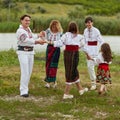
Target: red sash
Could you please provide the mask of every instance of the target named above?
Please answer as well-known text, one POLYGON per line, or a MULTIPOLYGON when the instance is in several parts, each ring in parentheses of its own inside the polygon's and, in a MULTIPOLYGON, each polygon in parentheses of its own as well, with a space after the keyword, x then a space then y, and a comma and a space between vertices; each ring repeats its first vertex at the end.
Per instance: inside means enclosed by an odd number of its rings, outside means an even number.
POLYGON ((97 46, 97 41, 88 41, 88 45, 91 46, 97 46))
POLYGON ((79 47, 78 45, 66 45, 65 50, 68 51, 78 51, 79 47))

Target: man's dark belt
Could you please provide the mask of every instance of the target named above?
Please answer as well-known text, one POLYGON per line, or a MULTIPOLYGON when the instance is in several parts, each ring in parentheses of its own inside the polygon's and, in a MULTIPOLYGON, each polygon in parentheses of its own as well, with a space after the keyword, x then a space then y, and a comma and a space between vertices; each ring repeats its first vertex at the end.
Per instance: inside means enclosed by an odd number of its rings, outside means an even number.
POLYGON ((33 51, 33 47, 27 46, 18 46, 18 50, 25 51, 33 51))

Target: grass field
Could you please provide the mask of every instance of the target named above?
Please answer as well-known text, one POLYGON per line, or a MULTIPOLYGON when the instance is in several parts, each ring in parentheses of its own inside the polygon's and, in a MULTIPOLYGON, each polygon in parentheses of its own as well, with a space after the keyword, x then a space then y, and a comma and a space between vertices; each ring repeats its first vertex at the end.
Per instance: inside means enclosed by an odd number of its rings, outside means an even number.
MULTIPOLYGON (((60 58, 58 71, 57 78, 58 85, 56 89, 51 88, 47 90, 44 86, 45 70, 45 53, 36 53, 35 56, 35 60, 34 67, 29 86, 30 92, 30 97, 25 99, 26 98, 21 98, 19 95, 19 83, 20 71, 18 59, 16 54, 14 50, 10 49, 12 50, 6 51, 1 51, 0 54, 1 55, 0 60, 0 120, 119 120, 120 118, 120 91, 119 93, 120 85, 119 79, 120 77, 120 61, 119 63, 120 56, 116 55, 114 55, 113 64, 112 62, 111 66, 112 85, 108 85, 108 91, 107 95, 99 96, 96 89, 96 91, 89 91, 83 95, 81 97, 79 94, 75 86, 73 85, 71 89, 70 93, 74 95, 74 98, 71 100, 63 100, 62 98, 64 91, 65 84, 64 69, 63 58, 63 54, 61 51, 61 56, 60 58)), ((90 87, 90 82, 86 66, 85 57, 83 53, 80 53, 80 57, 79 66, 78 66, 82 87, 90 87)))

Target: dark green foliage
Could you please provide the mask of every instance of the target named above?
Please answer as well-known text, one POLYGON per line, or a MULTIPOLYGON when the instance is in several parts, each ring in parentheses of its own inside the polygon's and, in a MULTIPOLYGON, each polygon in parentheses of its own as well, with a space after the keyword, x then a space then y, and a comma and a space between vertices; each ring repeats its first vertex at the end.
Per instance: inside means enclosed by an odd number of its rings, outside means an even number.
POLYGON ((48 11, 44 10, 46 9, 40 6, 38 6, 38 12, 42 13, 46 13, 48 11))
MULTIPOLYGON (((84 30, 85 26, 84 21, 84 19, 76 19, 60 18, 53 18, 55 17, 51 18, 53 17, 47 19, 43 18, 37 19, 36 18, 31 22, 31 26, 30 26, 33 31, 34 32, 38 32, 44 30, 45 30, 49 27, 50 21, 54 19, 58 19, 60 21, 64 31, 65 32, 67 31, 68 23, 72 20, 76 21, 79 27, 80 33, 82 34, 84 30)), ((93 17, 94 19, 94 26, 98 28, 104 36, 105 35, 120 35, 120 28, 119 19, 115 19, 111 18, 112 19, 105 19, 107 18, 102 19, 98 17, 93 17)), ((17 29, 19 25, 19 22, 3 22, 1 23, 0 24, 0 32, 16 32, 17 29)))
POLYGON ((78 19, 83 18, 86 16, 86 12, 88 12, 81 6, 76 6, 76 7, 73 11, 73 9, 69 12, 68 13, 68 17, 72 19, 80 18, 78 19))
MULTIPOLYGON (((27 2, 31 2, 35 3, 33 2, 40 3, 53 3, 51 4, 59 3, 71 5, 77 5, 75 4, 82 5, 83 5, 86 10, 87 10, 87 14, 102 15, 109 15, 119 13, 120 9, 120 1, 118 0, 108 0, 110 1, 106 0, 27 0, 27 2)), ((24 0, 15 0, 17 1, 24 2, 24 0)))
POLYGON ((101 19, 95 18, 95 23, 94 23, 97 28, 99 28, 99 30, 100 30, 102 34, 107 35, 119 35, 120 33, 120 27, 119 20, 111 18, 107 19, 101 19))
POLYGON ((15 5, 15 0, 3 0, 1 1, 2 7, 8 8, 12 7, 10 8, 15 7, 16 3, 15 5))
MULTIPOLYGON (((77 22, 79 26, 80 32, 82 34, 85 27, 84 22, 85 17, 91 15, 89 16, 93 16, 94 20, 94 23, 97 28, 100 29, 101 33, 105 35, 120 35, 120 23, 119 25, 120 17, 119 13, 120 9, 120 0, 74 0, 67 0, 69 1, 61 0, 27 0, 27 2, 23 0, 3 0, 1 1, 0 2, 0 11, 1 9, 0 18, 0 32, 16 32, 16 30, 18 27, 19 21, 19 17, 23 14, 27 14, 31 15, 33 21, 31 24, 31 30, 32 28, 34 32, 39 32, 48 28, 49 26, 49 24, 52 19, 56 19, 60 20, 61 23, 65 33, 66 30, 67 32, 67 26, 69 21, 73 20, 77 22), (49 11, 46 6, 44 7, 40 4, 43 3, 48 3, 54 6, 59 4, 57 4, 58 2, 61 6, 65 4, 72 6, 68 13, 66 11, 66 17, 63 16, 54 10, 56 12, 49 12, 49 11), (34 3, 34 5, 32 4, 31 6, 31 3, 34 3), (54 18, 54 14, 56 15, 54 18), (19 5, 20 3, 20 7, 19 5), (9 6, 10 4, 10 8, 9 6), (108 20, 107 18, 108 16, 108 20)), ((65 6, 61 7, 64 9, 65 6)))
POLYGON ((19 22, 3 22, 1 23, 0 24, 0 32, 3 33, 10 32, 8 33, 12 32, 16 32, 17 29, 19 25, 19 22))
MULTIPOLYGON (((67 0, 69 1, 65 0, 67 1, 63 0, 27 0, 27 2, 38 3, 51 3, 53 4, 58 3, 72 5, 82 5, 85 9, 86 11, 87 9, 87 14, 102 15, 109 15, 119 13, 120 9, 120 1, 118 0, 108 0, 110 1, 106 0, 67 0)), ((3 0, 4 7, 8 7, 9 3, 11 3, 14 1, 12 0, 3 0)), ((15 3, 15 1, 18 2, 26 2, 23 0, 14 0, 15 3)))

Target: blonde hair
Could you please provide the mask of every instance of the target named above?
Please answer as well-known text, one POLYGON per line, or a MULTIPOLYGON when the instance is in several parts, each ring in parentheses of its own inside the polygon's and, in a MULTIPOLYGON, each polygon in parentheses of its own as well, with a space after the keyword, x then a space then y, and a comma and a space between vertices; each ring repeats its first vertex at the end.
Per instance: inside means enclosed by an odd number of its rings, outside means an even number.
POLYGON ((58 32, 63 32, 62 26, 61 25, 59 21, 57 20, 53 20, 50 22, 50 26, 49 27, 52 32, 52 26, 55 25, 57 29, 58 32))

